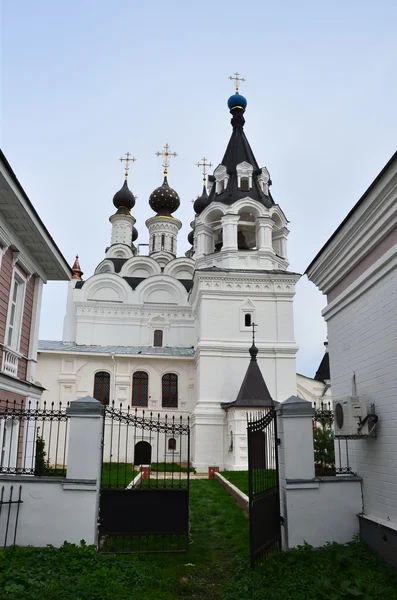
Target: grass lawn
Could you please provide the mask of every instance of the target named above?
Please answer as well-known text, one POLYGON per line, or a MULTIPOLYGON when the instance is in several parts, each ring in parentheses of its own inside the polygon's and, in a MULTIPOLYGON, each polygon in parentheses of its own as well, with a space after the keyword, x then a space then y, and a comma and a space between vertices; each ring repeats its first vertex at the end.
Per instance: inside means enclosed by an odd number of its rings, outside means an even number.
MULTIPOLYGON (((229 481, 248 496, 249 495, 248 478, 248 471, 223 471, 221 474, 229 481)), ((256 476, 256 471, 253 469, 253 485, 254 491, 261 491, 263 484, 266 484, 266 488, 275 486, 276 481, 275 470, 268 470, 264 476, 262 470, 258 471, 256 476), (262 477, 267 477, 266 480, 262 482, 262 477)))
POLYGON ((242 510, 215 480, 193 480, 191 484, 191 542, 188 554, 125 556, 98 555, 93 548, 67 545, 60 549, 13 548, 0 552, 0 598, 12 600, 278 600, 337 600, 344 598, 358 598, 362 600, 397 600, 397 573, 386 568, 359 542, 348 547, 333 545, 324 550, 314 551, 308 547, 286 553, 275 554, 253 574, 248 568, 248 522, 242 510))

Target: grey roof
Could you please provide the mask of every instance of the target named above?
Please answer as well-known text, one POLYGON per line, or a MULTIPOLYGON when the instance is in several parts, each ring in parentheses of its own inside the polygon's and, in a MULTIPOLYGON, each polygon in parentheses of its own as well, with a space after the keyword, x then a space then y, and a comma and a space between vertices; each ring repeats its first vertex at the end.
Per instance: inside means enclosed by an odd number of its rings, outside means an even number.
POLYGON ((39 340, 38 345, 38 352, 42 351, 87 353, 110 354, 141 355, 161 356, 184 357, 193 357, 195 352, 193 347, 163 347, 141 346, 111 346, 89 345, 82 345, 72 342, 68 342, 45 340, 39 340))

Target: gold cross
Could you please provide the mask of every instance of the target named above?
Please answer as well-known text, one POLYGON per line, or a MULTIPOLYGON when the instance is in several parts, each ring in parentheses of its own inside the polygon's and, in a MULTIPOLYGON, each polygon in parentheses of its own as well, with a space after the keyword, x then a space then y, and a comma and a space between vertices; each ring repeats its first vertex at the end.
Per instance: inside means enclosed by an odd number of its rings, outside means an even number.
POLYGON ((122 163, 125 162, 125 180, 129 179, 128 178, 129 164, 131 161, 132 163, 136 161, 137 160, 134 156, 133 158, 129 152, 128 152, 126 153, 125 154, 125 158, 122 157, 119 159, 122 163))
POLYGON ((207 167, 212 167, 212 163, 206 161, 209 161, 205 157, 201 159, 203 161, 196 163, 197 168, 198 167, 203 167, 203 173, 202 171, 203 177, 204 185, 206 184, 207 176, 207 167))
POLYGON ((166 177, 168 173, 168 168, 170 164, 169 162, 169 158, 172 157, 176 157, 177 153, 168 152, 170 148, 167 142, 164 147, 164 149, 161 153, 160 151, 156 152, 156 156, 160 157, 160 156, 164 158, 162 165, 164 169, 164 176, 166 177))
POLYGON ((235 72, 233 76, 229 76, 229 78, 227 79, 234 81, 235 83, 236 93, 240 92, 239 91, 239 81, 243 82, 247 81, 243 78, 240 78, 239 75, 241 75, 237 72, 235 72))

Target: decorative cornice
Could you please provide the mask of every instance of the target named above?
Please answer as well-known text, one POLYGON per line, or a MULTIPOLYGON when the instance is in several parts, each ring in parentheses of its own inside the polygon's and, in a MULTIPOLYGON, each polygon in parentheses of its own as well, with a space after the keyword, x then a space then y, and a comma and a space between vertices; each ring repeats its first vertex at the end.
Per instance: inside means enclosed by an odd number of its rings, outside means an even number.
POLYGON ((315 283, 323 293, 327 294, 393 229, 397 226, 397 161, 378 181, 374 187, 343 223, 316 258, 309 266, 306 272, 309 279, 315 283))

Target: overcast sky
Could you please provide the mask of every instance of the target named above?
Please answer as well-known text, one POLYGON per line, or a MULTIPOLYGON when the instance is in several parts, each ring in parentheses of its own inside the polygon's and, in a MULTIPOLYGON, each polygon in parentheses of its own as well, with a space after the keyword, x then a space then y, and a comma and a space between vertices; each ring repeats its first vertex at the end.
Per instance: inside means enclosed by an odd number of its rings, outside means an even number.
MULTIPOLYGON (((201 174, 195 163, 205 155, 216 166, 221 160, 232 130, 226 102, 234 87, 227 77, 237 70, 247 79, 240 91, 247 97, 246 132, 259 164, 268 168, 273 181, 272 194, 290 221, 289 252, 290 270, 302 272, 396 149, 397 129, 397 0, 300 0, 191 1, 95 0, 2 0, 2 119, 1 146, 27 193, 69 263, 78 252, 85 277, 90 277, 109 243, 113 194, 121 187, 124 173, 118 158, 129 150, 138 159, 131 169, 130 186, 138 198, 134 211, 140 244, 148 241, 145 219, 152 215, 147 197, 162 181, 161 161, 154 155, 167 141, 178 154, 170 169, 169 182, 180 194, 181 206, 176 215, 183 223, 178 242, 180 256, 189 247, 186 238, 193 215, 191 200, 201 192, 201 174)), ((322 355, 326 330, 321 314, 326 299, 304 276, 298 284, 295 305, 296 338, 299 345, 298 371, 313 377, 322 355)), ((40 334, 41 339, 61 339, 67 283, 48 283, 44 292, 40 334)))

